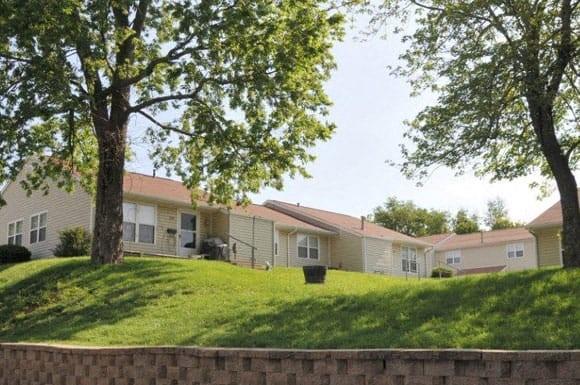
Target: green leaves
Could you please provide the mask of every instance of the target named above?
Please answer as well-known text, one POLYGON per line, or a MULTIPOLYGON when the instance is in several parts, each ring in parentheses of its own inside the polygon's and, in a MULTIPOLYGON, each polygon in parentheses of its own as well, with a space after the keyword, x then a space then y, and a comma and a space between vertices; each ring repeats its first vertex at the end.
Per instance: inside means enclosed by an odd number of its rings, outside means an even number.
POLYGON ((374 222, 393 230, 398 231, 411 236, 420 237, 430 235, 446 233, 450 231, 449 222, 450 220, 448 212, 431 209, 430 210, 418 207, 411 201, 400 201, 393 197, 389 197, 383 206, 378 207, 373 211, 372 218, 374 222))
MULTIPOLYGON (((393 73, 409 79, 415 96, 428 89, 438 96, 436 103, 420 112, 410 123, 406 137, 409 141, 402 146, 404 161, 401 166, 407 176, 420 178, 428 174, 437 165, 449 166, 459 173, 472 169, 479 175, 489 175, 494 179, 512 179, 539 170, 545 177, 552 174, 540 146, 541 142, 532 124, 529 106, 529 89, 538 89, 540 94, 548 95, 548 87, 557 75, 557 66, 562 35, 561 2, 498 1, 494 0, 468 1, 436 0, 432 1, 413 1, 411 6, 403 6, 398 2, 385 1, 375 15, 375 23, 397 19, 414 18, 417 28, 410 34, 403 37, 409 47, 401 56, 403 63, 393 73)), ((577 88, 579 73, 573 69, 578 65, 579 40, 575 39, 571 62, 566 68, 553 105, 547 97, 542 102, 545 108, 552 110, 556 135, 564 153, 570 152, 570 167, 577 170, 579 163, 578 150, 572 145, 580 140, 578 114, 580 95, 577 88)), ((572 17, 572 30, 578 30, 580 7, 574 7, 572 17)))
POLYGON ((83 177, 85 187, 91 190, 97 156, 96 134, 112 124, 112 111, 120 107, 114 98, 118 93, 130 95, 123 102, 123 120, 138 114, 138 123, 147 125, 149 149, 156 165, 180 176, 188 186, 207 190, 212 201, 224 203, 247 199, 247 194, 266 186, 281 188, 283 175, 307 174, 305 166, 312 158, 308 151, 317 141, 330 139, 335 126, 326 120, 330 101, 322 88, 335 65, 331 53, 332 44, 343 37, 343 16, 323 0, 291 1, 200 0, 196 1, 138 0, 106 1, 102 0, 28 1, 6 0, 0 6, 0 120, 2 127, 0 146, 0 184, 14 178, 25 160, 34 155, 36 159, 28 188, 42 188, 44 178, 67 178, 74 173, 83 177), (70 123, 70 110, 74 115, 74 128, 70 123))

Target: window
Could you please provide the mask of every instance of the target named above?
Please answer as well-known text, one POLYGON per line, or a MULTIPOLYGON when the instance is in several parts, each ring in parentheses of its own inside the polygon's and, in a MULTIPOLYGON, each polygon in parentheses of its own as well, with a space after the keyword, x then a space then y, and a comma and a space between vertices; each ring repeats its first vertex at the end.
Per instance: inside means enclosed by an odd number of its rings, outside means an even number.
POLYGON ((316 236, 306 235, 302 234, 298 234, 298 257, 306 259, 319 259, 319 238, 316 236))
POLYGON ((452 250, 454 251, 449 251, 445 253, 446 259, 446 264, 451 265, 456 265, 461 263, 461 251, 459 250, 452 250))
POLYGON ((274 255, 277 256, 279 255, 279 232, 280 231, 276 230, 274 232, 274 255))
POLYGON ((15 245, 22 245, 23 237, 23 225, 24 221, 23 220, 19 220, 8 224, 8 244, 15 245))
POLYGON ((416 248, 409 247, 405 246, 402 246, 401 249, 402 271, 406 272, 410 272, 417 273, 417 257, 416 248))
POLYGON ((523 243, 518 243, 514 244, 508 244, 507 249, 507 256, 509 259, 514 258, 519 258, 524 257, 524 247, 523 243))
POLYGON ((124 219, 123 226, 123 240, 129 242, 136 242, 153 244, 155 241, 155 207, 151 206, 139 205, 131 203, 123 203, 123 215, 124 219))
POLYGON ((30 244, 46 241, 47 223, 47 212, 44 213, 40 213, 32 216, 30 224, 30 244))

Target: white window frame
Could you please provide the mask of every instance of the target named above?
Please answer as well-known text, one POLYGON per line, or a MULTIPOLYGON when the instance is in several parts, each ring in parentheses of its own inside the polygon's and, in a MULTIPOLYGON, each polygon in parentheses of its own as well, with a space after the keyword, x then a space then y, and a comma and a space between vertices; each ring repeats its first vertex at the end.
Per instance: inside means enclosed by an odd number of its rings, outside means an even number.
POLYGON ((14 237, 14 243, 11 244, 17 245, 15 241, 17 236, 20 235, 21 239, 21 241, 20 245, 24 245, 24 218, 22 218, 8 223, 7 226, 7 244, 10 244, 10 239, 14 237), (17 224, 21 222, 21 232, 17 234, 17 224), (14 233, 11 237, 10 232, 10 226, 14 224, 14 233))
POLYGON ((401 262, 401 271, 409 273, 418 273, 417 254, 417 248, 410 246, 401 246, 400 250, 401 262), (414 269, 412 268, 414 264, 414 269))
MULTIPOLYGON (((158 232, 158 209, 157 205, 151 204, 146 204, 129 201, 124 201, 122 205, 128 204, 135 205, 135 237, 133 241, 127 240, 122 241, 135 244, 150 245, 156 245, 156 243, 158 232), (141 207, 148 207, 153 208, 154 223, 152 226, 154 227, 153 242, 140 242, 139 239, 140 223, 138 219, 139 217, 139 211, 141 207)), ((127 222, 123 217, 123 223, 134 223, 132 222, 127 222)), ((147 224, 148 226, 152 225, 147 224)))
POLYGON ((461 250, 450 250, 445 253, 445 263, 448 265, 453 266, 461 264, 462 255, 461 254, 461 250))
POLYGON ((296 253, 297 258, 299 258, 305 260, 320 260, 320 239, 318 235, 314 235, 301 233, 298 233, 296 239, 296 244, 297 246, 296 253), (306 245, 307 252, 307 256, 305 257, 300 257, 300 255, 299 248, 304 246, 299 246, 300 238, 304 236, 307 240, 307 247, 306 245), (311 238, 316 238, 317 240, 317 247, 312 247, 310 243, 311 238), (311 257, 310 254, 311 249, 316 249, 317 251, 317 257, 315 258, 311 257))
POLYGON ((515 259, 524 258, 525 256, 525 250, 524 243, 520 242, 518 243, 511 243, 506 246, 506 255, 507 259, 515 259), (521 256, 516 255, 521 251, 521 256), (510 256, 510 252, 513 252, 513 256, 510 256))
POLYGON ((29 243, 30 245, 39 243, 46 242, 48 235, 47 230, 48 232, 48 211, 44 211, 37 213, 30 216, 29 239, 29 243), (46 215, 46 221, 45 226, 40 226, 40 218, 42 215, 46 215), (40 232, 41 229, 45 229, 45 239, 41 241, 39 240, 40 232), (35 228, 32 227, 32 219, 36 217, 38 217, 37 222, 37 227, 35 228), (32 242, 32 233, 36 231, 36 241, 32 242))

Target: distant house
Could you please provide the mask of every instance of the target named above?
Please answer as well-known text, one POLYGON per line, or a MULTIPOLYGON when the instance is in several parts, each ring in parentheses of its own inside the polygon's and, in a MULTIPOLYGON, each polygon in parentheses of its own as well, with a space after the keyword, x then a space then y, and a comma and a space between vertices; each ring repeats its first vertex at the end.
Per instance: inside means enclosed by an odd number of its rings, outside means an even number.
MULTIPOLYGON (((560 200, 528 224, 527 227, 537 238, 539 267, 548 266, 562 266, 562 248, 561 235, 563 222, 561 205, 560 200)), ((578 195, 580 201, 580 189, 578 189, 578 195)))
MULTIPOLYGON (((393 274, 427 275, 424 250, 431 244, 353 217, 315 209, 309 209, 281 202, 269 201, 264 205, 253 204, 243 207, 225 208, 200 200, 192 209, 191 192, 181 183, 174 180, 127 172, 124 179, 124 251, 135 253, 187 257, 200 255, 202 240, 217 236, 229 245, 229 260, 242 265, 299 266, 317 264, 354 271, 393 274)), ((8 205, 0 209, 0 243, 22 244, 30 249, 34 258, 50 257, 58 242, 58 232, 64 229, 81 226, 92 230, 94 219, 94 207, 91 196, 79 187, 71 195, 53 186, 47 196, 35 191, 29 198, 16 181, 6 187, 3 193, 8 205)))
POLYGON ((433 244, 433 248, 428 251, 428 259, 432 260, 433 267, 440 266, 452 268, 457 275, 463 275, 505 271, 515 271, 534 268, 538 267, 535 238, 526 228, 515 228, 502 230, 486 231, 460 235, 452 233, 429 236, 420 238, 424 241, 433 244))

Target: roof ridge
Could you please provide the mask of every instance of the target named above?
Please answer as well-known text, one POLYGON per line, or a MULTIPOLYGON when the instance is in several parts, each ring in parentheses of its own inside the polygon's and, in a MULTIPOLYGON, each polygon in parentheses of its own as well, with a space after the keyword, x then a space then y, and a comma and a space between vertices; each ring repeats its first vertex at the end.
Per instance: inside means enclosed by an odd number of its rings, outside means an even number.
POLYGON ((293 207, 304 208, 309 209, 326 212, 328 213, 341 215, 349 217, 356 219, 360 219, 356 217, 351 215, 338 212, 309 206, 305 206, 299 203, 297 204, 278 200, 272 199, 268 199, 267 201, 280 203, 292 206, 293 207))

